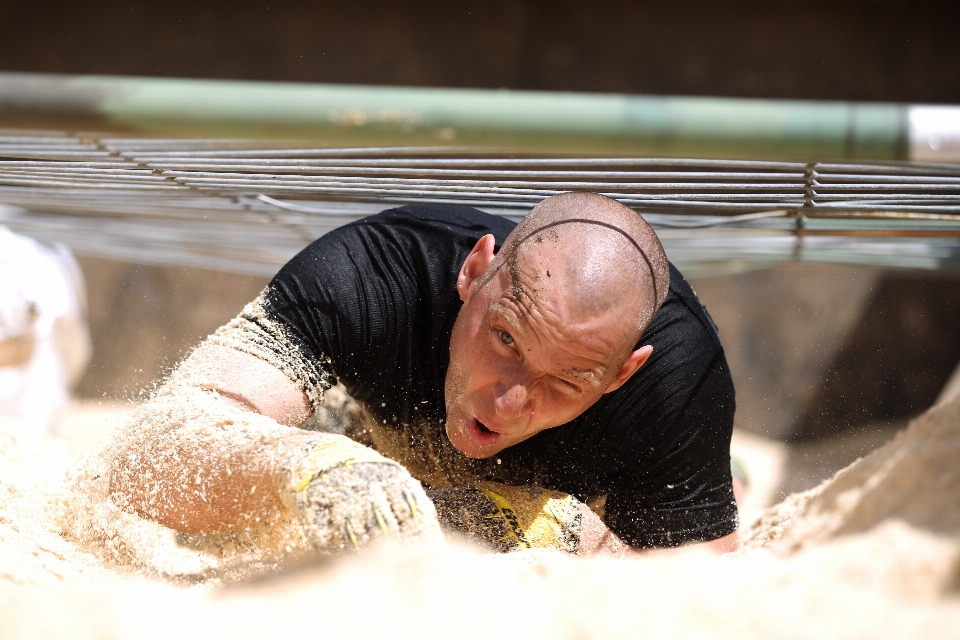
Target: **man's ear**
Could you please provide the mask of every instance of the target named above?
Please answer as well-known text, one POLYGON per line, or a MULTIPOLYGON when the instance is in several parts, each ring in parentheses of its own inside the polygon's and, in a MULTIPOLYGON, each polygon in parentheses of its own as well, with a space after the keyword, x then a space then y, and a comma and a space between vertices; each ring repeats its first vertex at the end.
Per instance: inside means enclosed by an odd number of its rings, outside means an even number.
POLYGON ((473 293, 480 279, 494 259, 496 242, 493 234, 487 234, 479 240, 462 264, 457 281, 457 287, 460 299, 465 302, 473 293))
POLYGON ((612 392, 622 386, 645 363, 653 352, 653 345, 645 345, 631 353, 617 374, 613 381, 604 393, 612 392))

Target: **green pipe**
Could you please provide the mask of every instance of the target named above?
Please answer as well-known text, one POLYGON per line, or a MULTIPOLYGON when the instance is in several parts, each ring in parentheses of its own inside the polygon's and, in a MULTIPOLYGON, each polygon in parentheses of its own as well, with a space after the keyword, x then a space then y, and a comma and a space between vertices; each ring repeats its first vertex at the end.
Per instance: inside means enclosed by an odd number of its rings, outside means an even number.
POLYGON ((0 128, 47 128, 186 137, 290 138, 331 146, 452 145, 537 153, 596 154, 814 160, 832 158, 887 160, 908 158, 908 106, 900 104, 677 97, 559 92, 389 87, 131 77, 0 73, 0 128))

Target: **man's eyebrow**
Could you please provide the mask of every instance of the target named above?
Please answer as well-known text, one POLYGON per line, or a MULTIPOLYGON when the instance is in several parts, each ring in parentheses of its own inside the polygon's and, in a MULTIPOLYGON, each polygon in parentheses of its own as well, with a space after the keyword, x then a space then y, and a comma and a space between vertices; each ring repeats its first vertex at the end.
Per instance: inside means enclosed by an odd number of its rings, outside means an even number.
POLYGON ((513 330, 518 332, 522 331, 522 328, 514 313, 509 310, 502 302, 498 300, 490 307, 491 314, 494 314, 502 318, 506 323, 510 325, 513 330))
POLYGON ((595 371, 587 369, 571 369, 563 371, 563 375, 586 382, 595 388, 599 387, 602 381, 595 371))

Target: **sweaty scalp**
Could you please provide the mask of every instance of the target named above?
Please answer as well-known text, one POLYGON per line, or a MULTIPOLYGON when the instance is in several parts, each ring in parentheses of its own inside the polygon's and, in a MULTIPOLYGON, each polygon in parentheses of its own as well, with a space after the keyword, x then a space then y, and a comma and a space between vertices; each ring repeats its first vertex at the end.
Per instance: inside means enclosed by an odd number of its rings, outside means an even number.
POLYGON ((572 192, 551 197, 538 204, 507 238, 498 256, 499 264, 509 274, 510 295, 521 298, 538 285, 530 280, 562 276, 579 305, 588 310, 602 311, 616 305, 625 305, 625 312, 633 314, 636 324, 632 337, 637 341, 666 297, 669 281, 669 271, 667 259, 655 232, 638 214, 615 200, 594 193, 572 192), (560 258, 561 274, 553 273, 548 269, 531 268, 531 263, 546 251, 560 258))

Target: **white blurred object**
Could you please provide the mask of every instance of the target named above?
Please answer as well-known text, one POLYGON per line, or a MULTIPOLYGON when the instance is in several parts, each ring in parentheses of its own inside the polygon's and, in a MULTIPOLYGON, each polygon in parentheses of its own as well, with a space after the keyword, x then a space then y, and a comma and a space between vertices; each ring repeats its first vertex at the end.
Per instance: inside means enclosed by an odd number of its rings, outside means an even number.
POLYGON ((15 234, 0 225, 0 416, 22 437, 37 437, 53 429, 60 413, 69 399, 69 388, 78 381, 91 356, 90 338, 85 318, 85 290, 80 270, 68 249, 62 245, 47 246, 29 238, 15 234))
POLYGON ((914 161, 960 163, 960 106, 910 106, 908 118, 909 122, 910 159, 914 161))

